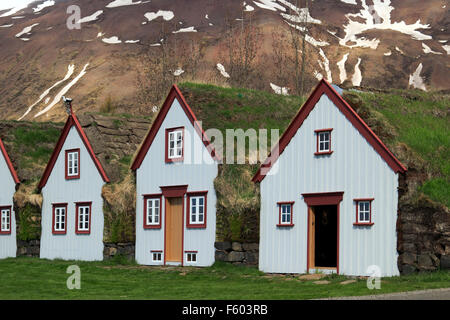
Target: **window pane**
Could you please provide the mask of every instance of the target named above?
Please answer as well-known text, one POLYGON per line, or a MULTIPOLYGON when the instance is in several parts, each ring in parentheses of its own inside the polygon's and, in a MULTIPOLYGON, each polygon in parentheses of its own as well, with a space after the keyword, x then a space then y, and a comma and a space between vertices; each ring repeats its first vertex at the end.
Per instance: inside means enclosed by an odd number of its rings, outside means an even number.
POLYGON ((200 222, 204 222, 204 215, 203 214, 199 214, 199 217, 198 221, 200 222))
POLYGON ((204 198, 202 197, 200 198, 199 199, 199 204, 202 205, 203 205, 204 201, 204 198))

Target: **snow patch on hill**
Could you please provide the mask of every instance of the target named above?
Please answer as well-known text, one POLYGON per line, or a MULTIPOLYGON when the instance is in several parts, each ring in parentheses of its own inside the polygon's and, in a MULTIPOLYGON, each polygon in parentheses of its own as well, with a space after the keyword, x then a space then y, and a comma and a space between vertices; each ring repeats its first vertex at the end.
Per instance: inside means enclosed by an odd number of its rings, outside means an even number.
POLYGON ((322 61, 320 60, 318 60, 319 65, 326 73, 327 78, 326 80, 330 83, 332 83, 332 76, 329 64, 329 60, 326 56, 322 49, 320 47, 319 53, 322 59, 322 61))
POLYGON ((446 51, 447 55, 450 55, 450 45, 443 45, 442 48, 446 51))
POLYGON ((356 0, 341 0, 341 2, 345 2, 344 3, 357 5, 357 4, 356 0))
POLYGON ((93 21, 98 20, 98 18, 103 12, 103 10, 99 10, 97 11, 91 15, 83 18, 77 21, 79 24, 93 21))
POLYGON ((180 69, 175 70, 173 74, 175 76, 179 76, 185 72, 183 69, 179 68, 180 69))
POLYGON ((425 54, 429 54, 429 53, 438 55, 442 55, 442 53, 441 52, 437 52, 433 51, 430 47, 423 43, 422 44, 423 51, 425 54))
MULTIPOLYGON (((35 106, 42 101, 42 99, 46 97, 52 89, 56 87, 67 80, 71 77, 74 71, 75 67, 76 66, 72 64, 68 66, 68 70, 64 78, 63 79, 58 81, 49 88, 44 91, 40 96, 39 99, 30 106, 29 106, 27 110, 18 120, 19 121, 21 120, 31 112, 34 107, 35 106)), ((45 101, 45 105, 49 102, 50 98, 48 96, 45 101)))
POLYGON ((341 85, 347 78, 347 72, 346 74, 345 64, 348 58, 349 54, 350 53, 345 53, 343 57, 337 64, 340 74, 339 73, 340 80, 341 85))
POLYGON ((421 74, 423 67, 422 63, 420 63, 417 68, 415 72, 409 77, 409 85, 413 87, 414 88, 420 89, 424 91, 427 91, 424 81, 420 74, 421 74))
POLYGON ((275 11, 279 10, 285 12, 286 10, 283 6, 279 5, 275 0, 259 0, 259 2, 255 1, 253 1, 254 4, 263 9, 272 10, 270 11, 275 11))
MULTIPOLYGON (((305 40, 309 43, 316 47, 321 47, 330 45, 329 44, 329 43, 325 41, 319 40, 314 39, 313 37, 307 34, 305 36, 305 40)), ((300 26, 294 24, 288 23, 290 22, 285 21, 288 25, 298 30, 303 32, 304 28, 300 26)))
POLYGON ((23 35, 25 34, 29 34, 34 27, 40 24, 38 23, 36 23, 32 25, 24 28, 22 31, 15 35, 18 39, 19 38, 23 35))
POLYGON ((219 71, 223 77, 228 78, 230 78, 230 76, 226 71, 224 66, 220 63, 219 62, 216 66, 219 71))
POLYGON ((147 18, 148 21, 151 21, 159 17, 162 17, 165 21, 169 21, 174 18, 174 14, 172 11, 168 11, 160 10, 157 12, 149 12, 144 14, 144 17, 147 18))
POLYGON ((135 5, 140 4, 143 2, 141 1, 133 2, 133 0, 116 0, 105 6, 108 8, 114 8, 124 6, 135 5))
POLYGON ((109 38, 102 38, 102 40, 104 43, 111 44, 119 44, 123 42, 116 36, 113 36, 109 38))
POLYGON ((196 31, 194 26, 190 26, 192 27, 182 28, 176 31, 172 31, 172 33, 177 34, 175 33, 191 32, 197 32, 197 29, 196 31))
POLYGON ((45 108, 34 116, 34 118, 36 118, 44 114, 54 107, 57 103, 61 101, 62 96, 66 94, 70 89, 73 86, 86 74, 86 69, 89 65, 89 63, 87 63, 79 74, 56 95, 51 103, 45 108))
POLYGON ((0 25, 0 28, 8 28, 13 26, 15 24, 7 24, 3 25, 0 25))
MULTIPOLYGON (((11 5, 9 8, 7 7, 4 9, 10 9, 10 10, 0 15, 0 17, 4 17, 11 16, 24 9, 27 8, 28 4, 34 1, 35 0, 29 0, 25 3, 24 3, 14 6, 15 5, 11 5)), ((11 0, 10 2, 12 2, 11 0)), ((3 5, 2 6, 3 8, 3 5)))
POLYGON ((276 85, 272 83, 270 83, 270 85, 272 89, 276 94, 283 95, 288 95, 288 92, 289 88, 285 87, 281 87, 276 85))
POLYGON ((37 7, 35 8, 33 8, 33 12, 36 13, 40 12, 42 10, 47 7, 50 7, 55 5, 55 1, 51 0, 47 0, 49 1, 46 1, 41 4, 37 5, 37 7))
POLYGON ((352 77, 352 82, 353 86, 360 86, 362 81, 362 75, 361 71, 359 67, 361 62, 361 58, 358 58, 358 60, 357 64, 356 64, 354 69, 354 73, 352 77))
POLYGON ((366 5, 366 0, 361 0, 362 9, 356 14, 347 14, 348 23, 344 27, 345 36, 339 41, 340 45, 352 48, 355 47, 368 47, 374 49, 378 47, 380 40, 376 39, 372 39, 370 40, 363 37, 358 37, 358 35, 369 30, 394 30, 409 35, 416 40, 429 40, 433 37, 422 33, 417 29, 428 29, 431 27, 427 24, 421 24, 419 19, 415 24, 407 24, 403 21, 399 22, 391 22, 391 13, 394 9, 390 0, 373 0, 373 6, 366 5), (365 20, 360 23, 359 19, 365 20), (347 44, 350 42, 355 43, 356 44, 347 44), (352 18, 357 18, 357 20, 352 20, 352 18))

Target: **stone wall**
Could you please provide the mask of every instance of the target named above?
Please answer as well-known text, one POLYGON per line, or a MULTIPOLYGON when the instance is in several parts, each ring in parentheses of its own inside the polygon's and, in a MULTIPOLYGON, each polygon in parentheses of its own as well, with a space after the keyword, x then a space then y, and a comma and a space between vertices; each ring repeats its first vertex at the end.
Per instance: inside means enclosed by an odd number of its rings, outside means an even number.
MULTIPOLYGON (((119 243, 115 244, 111 243, 104 243, 104 260, 107 260, 119 255, 123 256, 130 260, 134 261, 135 257, 135 247, 134 243, 119 243)), ((27 241, 17 240, 17 256, 35 257, 39 257, 40 253, 40 240, 31 240, 27 241)))
POLYGON ((133 243, 104 243, 104 260, 107 260, 119 255, 125 257, 129 260, 134 261, 135 259, 135 244, 133 243))
POLYGON ((218 261, 231 262, 229 263, 237 264, 256 265, 258 264, 259 250, 259 243, 251 243, 229 242, 215 242, 215 260, 218 261))
POLYGON ((35 257, 39 257, 40 255, 40 240, 28 240, 30 241, 17 240, 17 256, 35 257))
POLYGON ((420 197, 415 203, 404 203, 400 202, 399 213, 397 224, 398 238, 398 250, 399 254, 398 265, 401 274, 407 274, 418 271, 433 271, 439 269, 450 269, 450 212, 445 206, 435 203, 424 197, 420 197))

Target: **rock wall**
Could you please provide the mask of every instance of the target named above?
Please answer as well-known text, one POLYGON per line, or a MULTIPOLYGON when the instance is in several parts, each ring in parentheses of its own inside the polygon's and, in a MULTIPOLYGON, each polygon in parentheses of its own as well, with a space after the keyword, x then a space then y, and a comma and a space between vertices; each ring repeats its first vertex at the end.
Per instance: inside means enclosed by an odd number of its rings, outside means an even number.
POLYGON ((215 260, 218 261, 231 262, 229 263, 237 264, 256 265, 258 264, 259 250, 259 243, 251 243, 229 242, 215 242, 215 260))
POLYGON ((119 255, 125 257, 129 260, 134 261, 135 259, 135 244, 133 243, 116 243, 118 244, 110 243, 104 243, 104 260, 107 260, 119 255))
POLYGON ((35 257, 39 258, 40 254, 40 240, 28 240, 30 241, 17 240, 17 256, 35 257))
MULTIPOLYGON (((107 260, 119 255, 124 257, 130 260, 134 261, 135 257, 135 247, 134 243, 116 243, 118 244, 110 243, 104 243, 104 260, 107 260)), ((40 240, 31 240, 27 241, 17 240, 17 256, 35 257, 39 258, 40 252, 40 240)))
POLYGON ((424 197, 420 197, 415 203, 404 203, 400 202, 399 213, 397 224, 398 238, 398 250, 399 254, 398 265, 401 274, 407 274, 418 271, 433 271, 439 269, 450 269, 450 212, 446 207, 431 201, 424 197))

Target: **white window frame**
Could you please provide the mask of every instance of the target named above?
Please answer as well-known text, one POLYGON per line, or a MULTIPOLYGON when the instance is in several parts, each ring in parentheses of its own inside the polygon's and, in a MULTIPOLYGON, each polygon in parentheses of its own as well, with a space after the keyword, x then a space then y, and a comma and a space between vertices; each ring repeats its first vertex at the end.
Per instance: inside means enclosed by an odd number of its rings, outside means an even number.
POLYGON ((293 205, 291 204, 285 203, 287 204, 280 204, 280 224, 285 225, 291 225, 292 223, 292 210, 293 205), (286 221, 283 221, 283 217, 286 217, 286 221), (288 210, 283 210, 289 208, 289 212, 286 211, 288 210))
POLYGON ((66 230, 66 223, 67 225, 66 216, 67 212, 66 211, 66 206, 54 206, 54 223, 53 230, 56 232, 65 232, 66 230), (64 228, 61 228, 62 224, 64 224, 64 228), (64 221, 60 221, 62 220, 63 217, 64 221), (58 229, 57 226, 57 225, 59 225, 58 229))
POLYGON ((153 251, 151 252, 152 256, 152 262, 162 262, 162 252, 158 251, 153 251), (156 256, 156 260, 155 258, 156 256))
POLYGON ((146 225, 149 226, 158 226, 160 225, 161 213, 161 200, 158 196, 158 198, 146 198, 146 225), (149 221, 150 216, 152 218, 152 222, 149 221), (155 222, 155 221, 157 217, 157 222, 155 222), (156 203, 158 204, 156 207, 156 203), (157 212, 156 214, 156 210, 157 208, 157 212))
POLYGON ((176 129, 168 132, 168 147, 167 145, 168 151, 168 158, 171 159, 175 159, 182 158, 183 156, 183 129, 176 129), (173 148, 171 145, 173 141, 173 148), (173 153, 171 156, 171 151, 173 151, 173 153))
POLYGON ((320 131, 322 132, 318 132, 318 152, 321 153, 330 152, 331 150, 331 131, 320 131), (326 150, 325 145, 327 143, 328 143, 328 147, 326 150), (326 135, 328 135, 328 139, 326 139, 326 135), (323 140, 320 139, 324 136, 323 140))
POLYGON ((358 223, 367 224, 371 223, 371 201, 367 200, 360 200, 362 201, 357 201, 357 213, 358 223), (364 205, 364 210, 361 211, 361 205, 364 205), (363 219, 361 219, 361 215, 363 215, 363 219), (368 219, 365 218, 369 217, 368 218, 368 219))
POLYGON ((89 205, 79 205, 77 214, 78 216, 78 221, 77 230, 82 232, 86 232, 90 231, 90 226, 91 220, 90 222, 91 206, 89 205), (84 210, 82 209, 87 209, 87 212, 80 212, 84 210), (83 225, 80 229, 80 223, 84 224, 83 225), (87 223, 87 227, 85 227, 86 221, 87 223), (83 217, 86 219, 81 219, 83 217))
POLYGON ((80 161, 79 160, 80 153, 77 149, 76 151, 68 151, 67 154, 67 176, 70 177, 74 177, 79 176, 79 165, 80 161), (72 169, 72 173, 70 172, 72 169), (75 171, 76 168, 76 173, 75 171), (71 158, 72 156, 72 160, 71 158))
POLYGON ((197 196, 190 196, 189 211, 190 209, 189 216, 189 224, 194 225, 201 225, 205 223, 206 211, 206 196, 204 195, 201 195, 197 196), (200 199, 204 200, 202 205, 200 205, 200 203, 200 199), (196 204, 194 206, 193 204, 193 200, 195 200, 196 204), (202 220, 200 222, 200 215, 202 216, 202 220), (195 217, 195 221, 193 221, 193 216, 195 217), (200 207, 202 210, 201 214, 200 212, 200 207))
POLYGON ((11 232, 11 209, 9 208, 2 208, 0 213, 1 215, 1 221, 0 232, 11 232))
POLYGON ((197 252, 186 252, 186 263, 190 263, 193 264, 197 263, 198 259, 197 261, 197 252))

